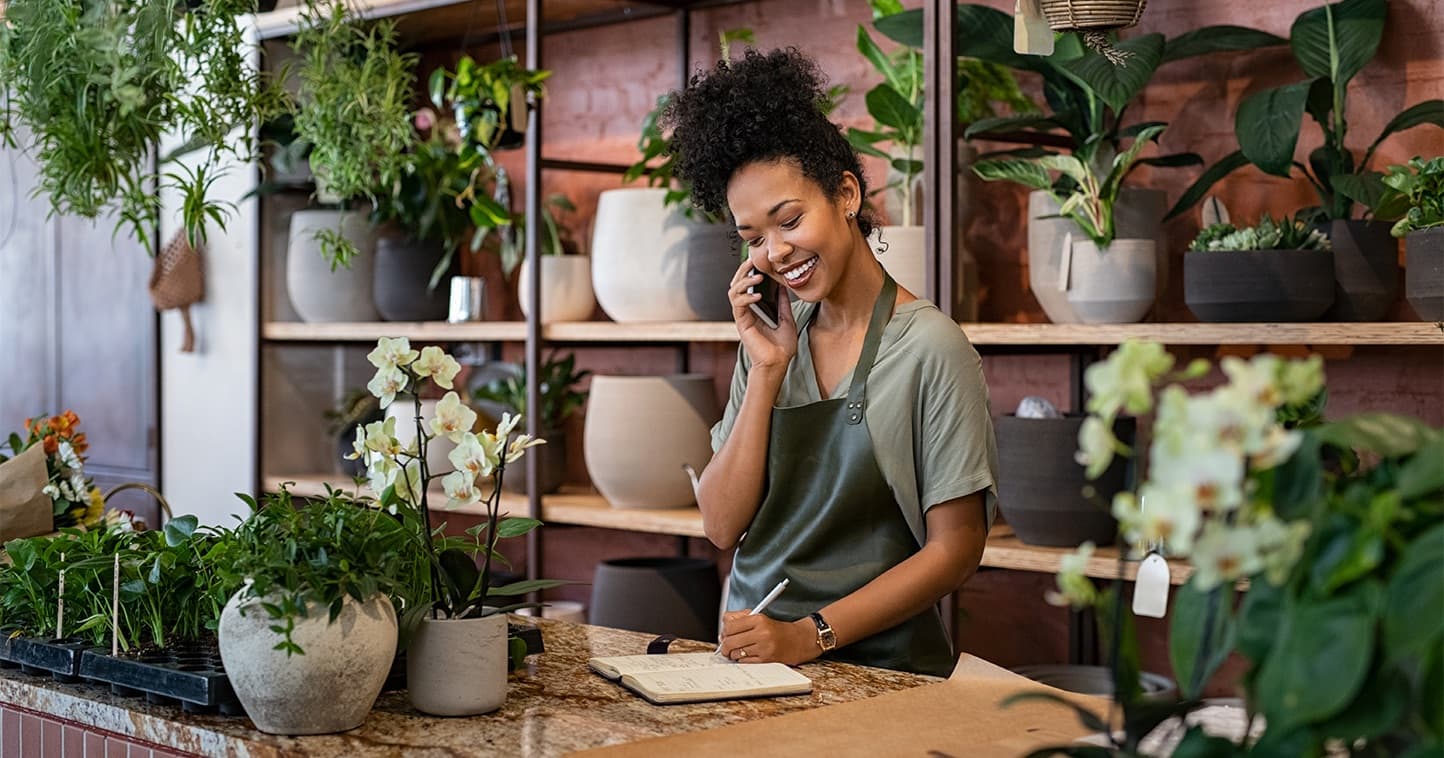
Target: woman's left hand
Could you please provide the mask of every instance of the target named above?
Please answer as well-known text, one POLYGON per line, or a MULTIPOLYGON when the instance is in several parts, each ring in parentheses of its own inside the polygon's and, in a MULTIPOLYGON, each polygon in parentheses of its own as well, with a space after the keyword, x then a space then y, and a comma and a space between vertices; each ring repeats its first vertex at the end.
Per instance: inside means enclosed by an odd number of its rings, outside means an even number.
POLYGON ((749 615, 750 609, 726 613, 723 618, 722 654, 732 660, 742 663, 782 662, 791 666, 816 659, 821 652, 816 643, 816 630, 809 619, 802 619, 796 622, 779 621, 763 615, 749 615))

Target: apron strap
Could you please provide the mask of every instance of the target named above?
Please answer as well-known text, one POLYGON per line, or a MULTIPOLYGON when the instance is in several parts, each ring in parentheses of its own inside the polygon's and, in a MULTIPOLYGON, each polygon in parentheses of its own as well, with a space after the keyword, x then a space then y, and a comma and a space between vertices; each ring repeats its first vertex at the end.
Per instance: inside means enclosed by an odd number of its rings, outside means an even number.
POLYGON ((890 275, 884 270, 884 282, 873 311, 847 396, 847 423, 853 426, 863 421, 866 400, 865 396, 867 380, 881 342, 882 333, 891 315, 896 295, 896 284, 890 275))

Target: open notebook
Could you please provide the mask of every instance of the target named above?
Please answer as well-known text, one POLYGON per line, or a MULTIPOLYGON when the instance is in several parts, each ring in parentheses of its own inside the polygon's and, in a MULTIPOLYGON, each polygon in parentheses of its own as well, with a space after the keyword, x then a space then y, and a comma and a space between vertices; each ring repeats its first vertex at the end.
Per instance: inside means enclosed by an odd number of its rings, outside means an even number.
POLYGON ((654 704, 672 704, 811 693, 811 680, 782 663, 738 664, 710 652, 655 655, 638 655, 590 658, 589 665, 594 671, 629 688, 654 704))

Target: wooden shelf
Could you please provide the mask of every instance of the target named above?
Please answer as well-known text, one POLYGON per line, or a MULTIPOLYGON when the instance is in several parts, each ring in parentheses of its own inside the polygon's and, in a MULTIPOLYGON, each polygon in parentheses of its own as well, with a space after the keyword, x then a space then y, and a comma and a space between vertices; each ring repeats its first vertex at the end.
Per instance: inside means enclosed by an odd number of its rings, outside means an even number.
MULTIPOLYGON (((705 537, 700 512, 694 507, 659 509, 624 509, 611 507, 601 495, 586 489, 566 487, 559 493, 542 497, 542 520, 548 523, 701 538, 705 537)), ((1071 553, 1071 549, 1024 545, 1006 524, 999 524, 990 535, 981 565, 987 567, 1056 574, 1063 555, 1071 553)), ((291 493, 302 496, 323 496, 327 485, 352 494, 358 491, 352 482, 334 475, 295 475, 291 476, 266 476, 264 483, 266 491, 276 491, 282 482, 292 482, 291 493)), ((1085 573, 1092 578, 1111 579, 1118 577, 1118 553, 1115 548, 1100 547, 1088 562, 1085 573)), ((503 492, 502 511, 520 515, 528 510, 526 496, 503 492)), ((435 489, 430 498, 439 505, 431 509, 436 513, 483 514, 479 507, 445 510, 445 494, 435 489)), ((1193 570, 1181 561, 1170 561, 1170 579, 1175 586, 1185 583, 1193 570)), ((1124 578, 1131 580, 1136 577, 1138 562, 1130 561, 1124 564, 1124 578)))
MULTIPOLYGON (((1198 323, 1104 325, 964 323, 960 325, 973 344, 981 346, 1042 346, 1115 345, 1129 339, 1152 340, 1171 345, 1419 345, 1444 347, 1444 325, 1431 322, 1204 324, 1198 323)), ((270 322, 263 325, 262 338, 274 342, 300 341, 321 342, 373 342, 381 336, 403 337, 422 342, 524 341, 527 327, 524 322, 380 322, 332 323, 270 322)), ((737 332, 732 322, 679 322, 625 323, 593 321, 552 323, 543 327, 544 339, 566 343, 737 342, 737 332)))

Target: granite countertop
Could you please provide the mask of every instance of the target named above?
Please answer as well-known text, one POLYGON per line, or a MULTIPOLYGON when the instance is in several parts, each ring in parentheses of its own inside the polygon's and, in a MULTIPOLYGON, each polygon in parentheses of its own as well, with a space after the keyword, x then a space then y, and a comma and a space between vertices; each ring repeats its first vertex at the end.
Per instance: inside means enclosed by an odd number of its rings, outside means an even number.
MULTIPOLYGON (((176 707, 150 705, 143 699, 114 696, 105 685, 61 684, 12 669, 0 670, 0 701, 191 754, 249 757, 308 756, 547 756, 683 732, 701 730, 861 699, 937 681, 930 677, 832 662, 813 662, 798 669, 814 681, 811 695, 658 707, 590 671, 586 661, 592 656, 642 654, 653 635, 547 620, 529 619, 542 627, 546 653, 527 658, 527 668, 512 673, 506 704, 501 710, 484 716, 451 719, 425 716, 410 708, 405 692, 383 693, 362 727, 343 734, 289 738, 258 733, 247 718, 189 714, 176 707)), ((681 639, 671 645, 674 652, 706 651, 711 646, 681 639)))

